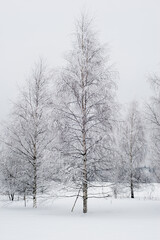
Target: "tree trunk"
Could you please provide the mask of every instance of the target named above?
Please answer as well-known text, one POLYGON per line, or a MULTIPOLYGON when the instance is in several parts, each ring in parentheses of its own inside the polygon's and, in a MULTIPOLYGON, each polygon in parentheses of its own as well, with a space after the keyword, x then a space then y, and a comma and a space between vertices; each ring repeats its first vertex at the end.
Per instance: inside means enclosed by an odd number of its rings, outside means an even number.
POLYGON ((130 186, 131 194, 131 198, 134 198, 134 190, 133 185, 132 172, 131 175, 131 179, 130 186))
POLYGON ((34 186, 33 191, 33 208, 37 208, 37 191, 36 186, 34 186))
POLYGON ((83 183, 83 213, 87 213, 87 189, 88 191, 87 187, 87 183, 83 183))
POLYGON ((86 104, 85 100, 86 98, 84 96, 85 96, 84 94, 82 100, 83 99, 85 101, 82 101, 83 120, 83 129, 82 133, 83 137, 83 185, 82 183, 83 191, 83 213, 87 213, 87 206, 88 192, 87 175, 87 155, 86 138, 86 131, 85 127, 86 123, 86 104))
POLYGON ((87 206, 88 192, 87 176, 86 161, 86 157, 85 155, 83 162, 84 161, 83 177, 83 213, 87 213, 87 206))
MULTIPOLYGON (((82 128, 83 146, 83 180, 82 184, 83 192, 83 213, 87 213, 87 206, 88 192, 87 175, 87 154, 86 137, 86 98, 85 85, 85 81, 83 71, 81 72, 82 86, 82 128)), ((82 37, 82 51, 83 49, 83 35, 82 37)))
POLYGON ((86 148, 86 137, 85 128, 84 126, 83 133, 83 149, 84 153, 83 158, 83 182, 82 186, 83 190, 83 213, 87 213, 87 207, 88 191, 87 176, 87 163, 86 148))
POLYGON ((26 192, 24 192, 24 198, 23 196, 24 203, 25 208, 26 206, 26 192))
POLYGON ((15 193, 11 194, 11 201, 14 201, 14 194, 15 193))
POLYGON ((33 195, 33 208, 37 208, 37 200, 35 192, 33 195))
POLYGON ((33 208, 37 208, 37 165, 36 156, 34 159, 34 176, 33 191, 33 208))

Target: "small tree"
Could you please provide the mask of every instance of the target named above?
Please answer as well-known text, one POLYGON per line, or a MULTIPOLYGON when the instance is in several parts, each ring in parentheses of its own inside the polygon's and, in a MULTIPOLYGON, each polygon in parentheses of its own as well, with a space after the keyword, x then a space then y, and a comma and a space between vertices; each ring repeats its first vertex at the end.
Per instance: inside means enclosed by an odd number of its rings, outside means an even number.
POLYGON ((1 171, 0 175, 1 189, 1 193, 9 196, 9 199, 13 201, 14 199, 15 194, 18 193, 19 186, 18 179, 19 172, 20 168, 20 164, 13 152, 9 151, 9 149, 4 147, 1 153, 1 158, 0 167, 1 171))
POLYGON ((29 193, 33 196, 33 207, 36 208, 37 206, 37 195, 41 190, 46 188, 45 184, 48 172, 50 166, 47 157, 47 153, 49 145, 53 139, 50 133, 50 110, 48 106, 49 100, 49 90, 48 86, 49 80, 47 70, 42 61, 40 61, 36 66, 32 73, 31 77, 27 81, 26 87, 20 93, 19 99, 14 105, 14 109, 11 115, 11 123, 7 125, 6 132, 6 139, 4 139, 5 144, 8 149, 8 154, 12 152, 12 161, 19 161, 20 164, 19 169, 19 177, 17 178, 14 171, 13 178, 16 178, 19 183, 21 182, 21 186, 23 190, 29 193))
POLYGON ((155 181, 160 182, 160 78, 158 75, 154 75, 148 80, 150 80, 151 86, 154 92, 154 95, 151 99, 149 104, 147 104, 147 109, 146 114, 149 124, 150 140, 149 138, 150 144, 150 161, 153 177, 155 181))
POLYGON ((120 147, 122 155, 122 165, 121 169, 122 171, 121 178, 122 176, 122 181, 125 182, 129 183, 131 198, 134 198, 134 190, 137 185, 141 182, 140 179, 140 175, 138 174, 138 170, 142 165, 143 161, 145 157, 146 144, 144 128, 144 124, 142 120, 142 117, 139 110, 138 109, 138 105, 135 101, 130 105, 126 119, 122 125, 121 130, 120 147))

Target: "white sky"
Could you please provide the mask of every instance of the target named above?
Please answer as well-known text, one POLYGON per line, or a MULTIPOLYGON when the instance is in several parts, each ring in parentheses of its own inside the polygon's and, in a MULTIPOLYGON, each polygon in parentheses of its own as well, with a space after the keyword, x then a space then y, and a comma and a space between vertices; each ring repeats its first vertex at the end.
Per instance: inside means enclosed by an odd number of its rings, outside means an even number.
POLYGON ((115 63, 120 75, 118 96, 121 103, 125 103, 130 101, 136 99, 142 102, 150 95, 149 85, 147 82, 147 76, 151 73, 157 71, 160 66, 160 0, 85 0, 87 1, 74 0, 0 0, 0 120, 4 119, 10 108, 10 104, 9 100, 14 100, 17 94, 17 85, 22 84, 29 74, 32 67, 40 56, 46 58, 49 65, 54 67, 62 65, 64 53, 71 47, 71 35, 74 29, 74 20, 80 13, 82 9, 87 9, 90 15, 95 17, 95 26, 99 33, 101 43, 109 43, 111 51, 111 60, 115 63))

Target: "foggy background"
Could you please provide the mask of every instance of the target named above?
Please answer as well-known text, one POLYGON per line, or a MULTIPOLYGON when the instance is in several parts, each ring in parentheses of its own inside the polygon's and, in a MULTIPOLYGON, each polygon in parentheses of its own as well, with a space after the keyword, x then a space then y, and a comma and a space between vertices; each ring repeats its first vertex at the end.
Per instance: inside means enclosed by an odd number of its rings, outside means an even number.
POLYGON ((83 1, 77 0, 60 0, 56 1, 52 0, 0 0, 0 120, 5 119, 11 107, 10 100, 15 100, 18 92, 18 85, 23 85, 24 81, 29 75, 34 64, 40 57, 46 59, 49 66, 54 67, 62 66, 64 63, 64 55, 72 46, 72 34, 74 30, 75 19, 79 17, 80 13, 85 9, 94 19, 95 28, 99 33, 99 40, 103 43, 109 43, 111 60, 115 65, 120 77, 118 81, 118 98, 121 103, 124 104, 135 99, 141 102, 146 101, 151 94, 149 84, 147 81, 148 75, 159 70, 160 66, 160 2, 157 0, 90 0, 83 1))

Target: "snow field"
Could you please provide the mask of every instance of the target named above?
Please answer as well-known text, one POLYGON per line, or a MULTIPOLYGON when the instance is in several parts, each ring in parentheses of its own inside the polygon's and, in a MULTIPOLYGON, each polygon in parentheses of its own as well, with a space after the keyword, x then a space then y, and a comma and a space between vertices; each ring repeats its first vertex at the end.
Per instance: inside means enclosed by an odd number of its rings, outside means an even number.
POLYGON ((71 209, 75 199, 73 198, 58 198, 49 202, 42 201, 37 209, 32 209, 32 207, 24 208, 22 201, 16 201, 12 203, 1 201, 0 216, 0 240, 68 240, 90 240, 160 240, 160 200, 155 201, 154 199, 145 200, 145 198, 127 199, 114 199, 110 198, 106 199, 89 199, 88 204, 88 214, 82 214, 82 201, 78 199, 74 212, 71 214, 71 209))

